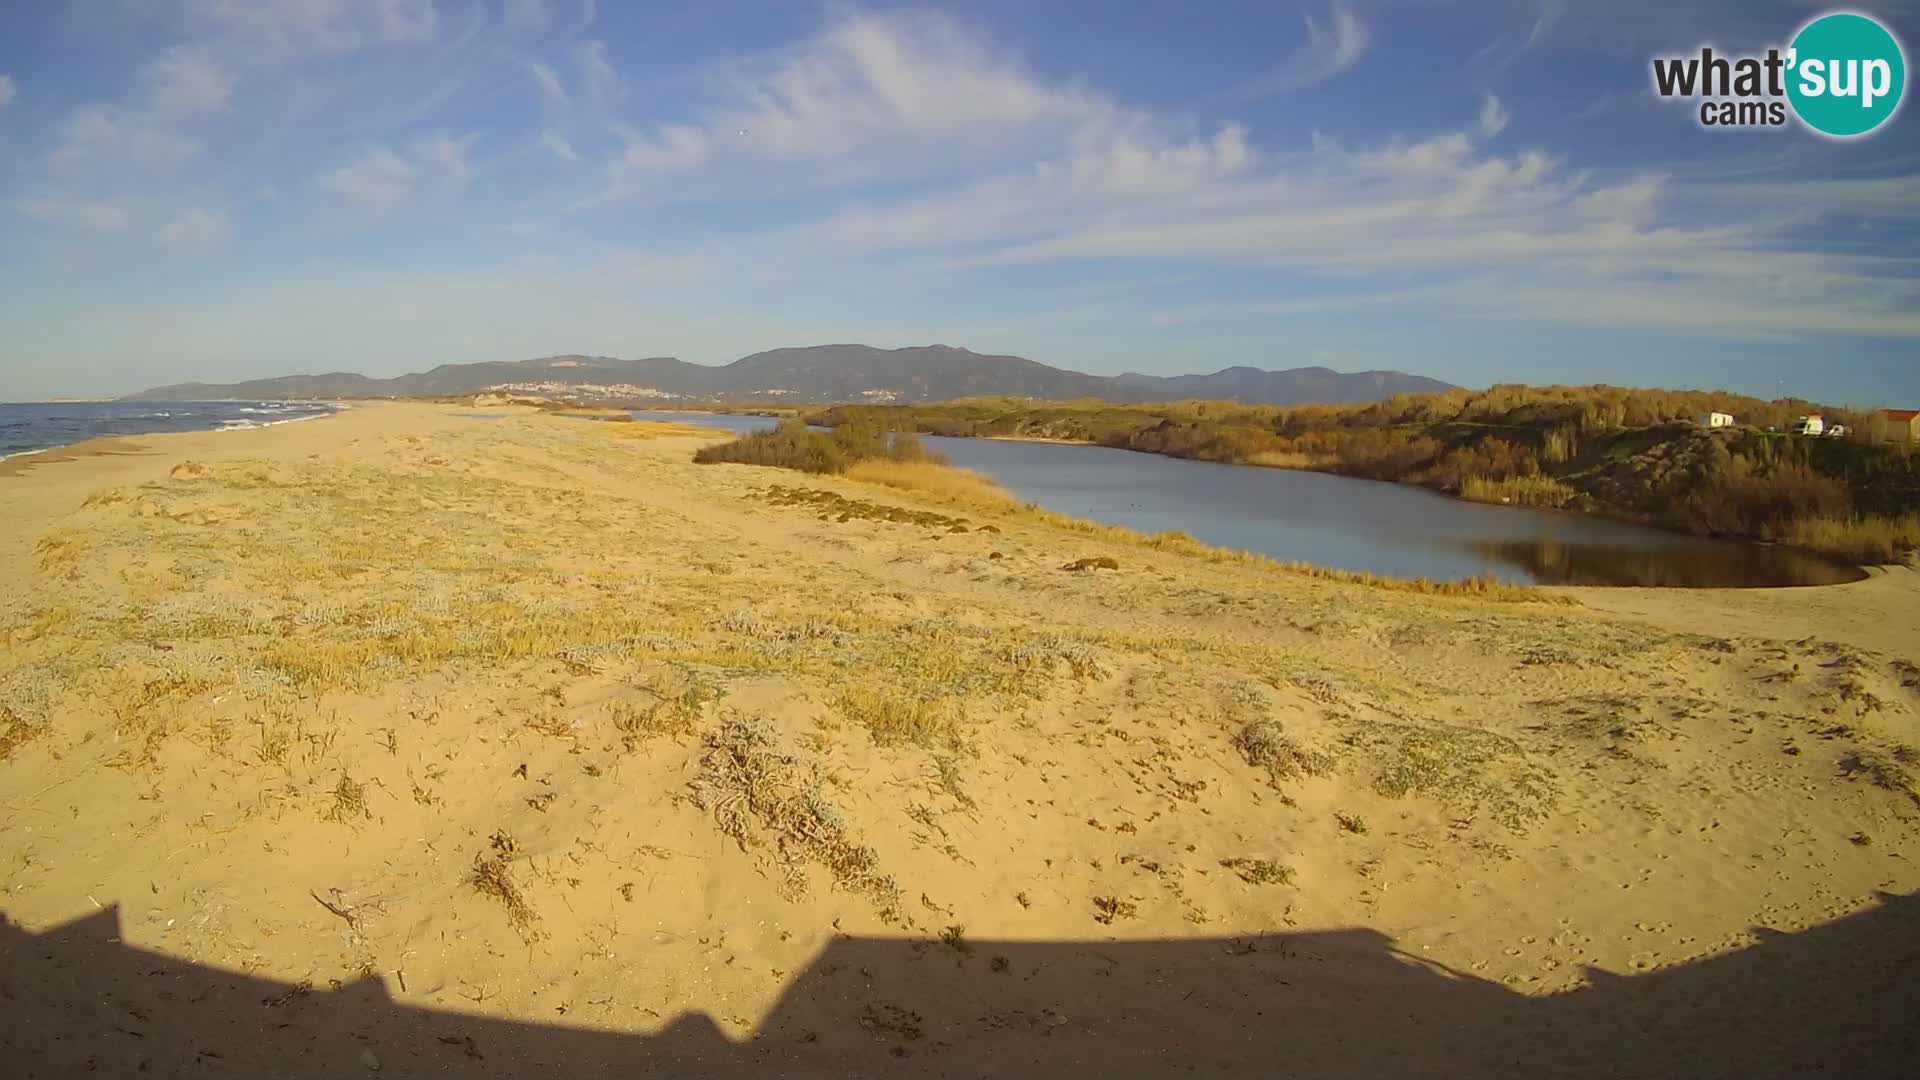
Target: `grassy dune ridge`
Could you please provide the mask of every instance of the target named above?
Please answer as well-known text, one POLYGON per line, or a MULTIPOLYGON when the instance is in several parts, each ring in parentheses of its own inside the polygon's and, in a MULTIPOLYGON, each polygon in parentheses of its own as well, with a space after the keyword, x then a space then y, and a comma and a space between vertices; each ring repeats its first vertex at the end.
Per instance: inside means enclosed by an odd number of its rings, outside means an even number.
MULTIPOLYGON (((1786 543, 1857 563, 1891 563, 1920 547, 1920 459, 1904 447, 1868 444, 1853 438, 1801 438, 1761 429, 1786 429, 1798 415, 1823 409, 1796 399, 1769 402, 1723 394, 1628 390, 1611 387, 1500 387, 1486 391, 1407 396, 1362 405, 1271 407, 1214 402, 1119 405, 1096 401, 1046 403, 1006 399, 974 399, 926 406, 839 406, 809 415, 814 423, 906 429, 928 434, 1066 439, 1201 460, 1323 470, 1357 477, 1413 483, 1470 499, 1604 513, 1700 534, 1786 543), (1690 420, 1709 409, 1733 412, 1747 427, 1734 431, 1702 432, 1690 420)), ((1837 410, 1824 410, 1831 422, 1853 419, 1837 410)))

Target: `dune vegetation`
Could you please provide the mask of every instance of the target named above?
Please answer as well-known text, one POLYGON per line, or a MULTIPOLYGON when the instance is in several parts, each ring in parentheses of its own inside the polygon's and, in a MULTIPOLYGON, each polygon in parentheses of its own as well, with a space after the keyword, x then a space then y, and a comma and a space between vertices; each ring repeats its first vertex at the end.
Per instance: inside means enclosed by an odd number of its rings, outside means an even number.
POLYGON ((923 434, 1069 440, 1198 460, 1320 470, 1362 478, 1409 483, 1480 501, 1601 513, 1692 533, 1786 543, 1859 564, 1895 562, 1920 546, 1920 464, 1908 449, 1845 437, 1801 437, 1785 433, 1800 414, 1824 413, 1831 422, 1853 425, 1851 415, 1801 400, 1764 401, 1725 394, 1584 387, 1497 386, 1485 391, 1404 396, 1361 405, 1274 407, 1198 401, 1146 405, 984 398, 921 406, 839 406, 808 415, 814 424, 891 428, 923 434), (1711 410, 1734 413, 1741 427, 1708 432, 1691 418, 1711 410))
POLYGON ((727 463, 765 465, 815 473, 842 473, 858 463, 870 461, 944 463, 944 459, 927 453, 914 433, 877 424, 843 423, 829 432, 812 431, 800 420, 785 420, 774 429, 747 434, 737 439, 701 448, 693 457, 697 464, 727 463))

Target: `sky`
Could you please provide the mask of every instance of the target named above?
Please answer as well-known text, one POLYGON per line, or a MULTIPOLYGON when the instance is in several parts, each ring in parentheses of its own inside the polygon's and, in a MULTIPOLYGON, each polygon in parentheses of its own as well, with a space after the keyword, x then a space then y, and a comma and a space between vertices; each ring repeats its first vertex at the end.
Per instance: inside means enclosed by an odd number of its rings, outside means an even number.
MULTIPOLYGON (((1803 396, 1835 405, 1920 405, 1920 120, 1909 106, 1867 138, 1833 141, 1802 127, 1703 130, 1692 106, 1653 94, 1652 57, 1781 47, 1823 6, 1779 0, 1259 0, 923 4, 546 0, 26 0, 0 5, 0 399, 117 395, 158 384, 338 370, 388 376, 438 365, 572 353, 723 363, 763 348, 836 342, 962 346, 1100 374, 1205 372, 1229 365, 1405 370, 1460 383, 1611 383, 1803 396)), ((1857 5, 1916 49, 1920 0, 1857 5)))

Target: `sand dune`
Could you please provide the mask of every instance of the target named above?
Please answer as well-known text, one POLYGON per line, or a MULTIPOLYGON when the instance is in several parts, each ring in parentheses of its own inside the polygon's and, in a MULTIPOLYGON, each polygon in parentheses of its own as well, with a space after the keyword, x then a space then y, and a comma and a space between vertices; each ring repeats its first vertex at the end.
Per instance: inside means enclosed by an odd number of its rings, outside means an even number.
POLYGON ((688 461, 702 435, 503 409, 371 404, 314 424, 138 438, 15 461, 0 483, 0 615, 0 894, 9 995, 31 997, 35 964, 99 977, 96 1013, 42 1007, 0 1022, 9 1054, 57 1075, 79 1065, 328 1073, 342 1068, 520 1070, 565 1059, 580 1074, 612 1072, 594 1056, 668 1046, 697 1017, 701 1039, 646 1068, 874 1073, 1121 1069, 1118 1047, 1174 1068, 1271 1075, 1290 1044, 1300 1071, 1741 1073, 1825 1062, 1892 1074, 1920 1067, 1911 1037, 1882 1023, 1869 987, 1916 944, 1908 894, 1920 888, 1920 575, 1901 569, 1847 587, 1763 592, 1575 591, 1579 606, 1423 595, 1190 556, 841 479, 688 461), (226 1027, 119 978, 143 965, 207 990, 226 1027), (66 951, 76 921, 111 913, 119 941, 66 951), (462 1017, 512 1051, 449 1058, 462 1017), (1647 1004, 1713 996, 1694 1029, 1647 1004), (1778 952, 1776 930, 1826 945, 1778 952), (1117 570, 1061 568, 1104 556, 1117 570))

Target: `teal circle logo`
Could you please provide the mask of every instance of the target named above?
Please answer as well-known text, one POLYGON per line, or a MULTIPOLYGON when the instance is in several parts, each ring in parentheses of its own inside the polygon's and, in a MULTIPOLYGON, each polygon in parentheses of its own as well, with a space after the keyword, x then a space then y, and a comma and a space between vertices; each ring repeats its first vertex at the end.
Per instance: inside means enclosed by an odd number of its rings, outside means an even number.
POLYGON ((1901 45, 1888 30, 1872 18, 1854 13, 1833 13, 1814 20, 1800 31, 1790 44, 1787 94, 1795 112, 1806 125, 1828 136, 1845 138, 1866 134, 1886 122, 1897 111, 1904 90, 1905 66, 1901 45))

